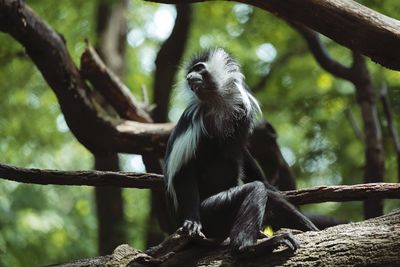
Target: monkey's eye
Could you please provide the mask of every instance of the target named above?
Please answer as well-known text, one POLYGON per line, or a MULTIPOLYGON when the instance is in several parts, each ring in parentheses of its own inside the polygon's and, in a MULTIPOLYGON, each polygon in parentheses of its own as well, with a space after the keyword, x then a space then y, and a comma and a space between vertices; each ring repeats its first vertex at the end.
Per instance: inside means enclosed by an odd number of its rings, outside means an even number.
POLYGON ((206 67, 204 63, 198 63, 196 64, 190 68, 188 73, 193 72, 199 72, 205 69, 206 69, 206 67))

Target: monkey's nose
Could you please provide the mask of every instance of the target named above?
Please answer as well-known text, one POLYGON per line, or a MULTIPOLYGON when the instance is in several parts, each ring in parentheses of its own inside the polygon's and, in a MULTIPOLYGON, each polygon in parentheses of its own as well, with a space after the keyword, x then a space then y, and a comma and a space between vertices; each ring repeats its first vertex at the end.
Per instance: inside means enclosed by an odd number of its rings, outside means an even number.
POLYGON ((201 82, 202 80, 202 76, 199 74, 195 72, 189 72, 191 73, 187 74, 186 78, 188 82, 201 82))

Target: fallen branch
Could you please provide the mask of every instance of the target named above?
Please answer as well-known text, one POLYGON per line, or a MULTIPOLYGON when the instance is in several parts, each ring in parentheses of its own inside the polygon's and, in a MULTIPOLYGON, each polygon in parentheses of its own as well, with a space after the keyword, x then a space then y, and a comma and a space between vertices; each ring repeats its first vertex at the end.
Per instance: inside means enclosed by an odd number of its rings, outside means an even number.
MULTIPOLYGON (((125 245, 118 246, 113 254, 99 258, 95 258, 96 262, 101 262, 102 266, 137 266, 134 264, 153 264, 162 263, 162 266, 279 266, 398 266, 400 262, 400 208, 389 214, 362 222, 340 225, 316 232, 307 232, 295 235, 301 245, 295 253, 280 249, 270 254, 244 259, 233 257, 226 246, 212 247, 193 245, 171 254, 165 254, 170 244, 164 243, 164 250, 163 255, 169 255, 163 258, 157 258, 125 245)), ((54 266, 62 267, 99 266, 97 265, 88 265, 95 259, 88 259, 54 266)))
MULTIPOLYGON (((2 164, 0 164, 0 178, 24 183, 41 184, 88 186, 114 186, 128 188, 145 188, 163 190, 163 176, 158 174, 147 173, 99 171, 63 171, 21 168, 2 164)), ((400 199, 400 183, 367 183, 369 184, 326 186, 318 186, 312 188, 288 191, 282 191, 289 201, 295 204, 304 204, 326 202, 330 201, 341 202, 371 199, 400 199)))

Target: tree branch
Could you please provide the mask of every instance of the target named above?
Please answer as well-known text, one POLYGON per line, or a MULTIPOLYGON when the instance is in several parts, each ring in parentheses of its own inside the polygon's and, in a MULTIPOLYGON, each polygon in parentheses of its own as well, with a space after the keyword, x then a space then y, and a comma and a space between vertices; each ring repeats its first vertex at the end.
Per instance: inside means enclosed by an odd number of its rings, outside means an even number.
POLYGON ((67 124, 77 139, 89 150, 95 154, 106 154, 113 149, 112 145, 109 141, 115 133, 112 123, 98 114, 94 105, 88 96, 89 90, 82 79, 66 48, 63 38, 58 34, 47 24, 38 17, 23 1, 17 0, 0 0, 0 30, 9 34, 25 47, 26 51, 56 95, 67 124))
MULTIPOLYGON (((146 173, 124 172, 98 171, 63 171, 21 168, 2 164, 0 164, 0 177, 4 179, 25 183, 40 184, 67 185, 75 185, 79 186, 83 185, 92 186, 113 186, 131 188, 146 188, 159 190, 163 190, 163 176, 158 174, 146 173)), ((325 202, 329 201, 342 202, 369 199, 371 198, 376 199, 400 199, 400 183, 368 183, 370 184, 327 186, 318 186, 312 188, 288 191, 282 191, 282 193, 288 200, 294 204, 305 204, 325 202)))
POLYGON ((97 91, 99 91, 107 101, 118 113, 121 118, 141 122, 152 122, 150 115, 142 108, 130 91, 114 73, 109 69, 106 66, 91 45, 87 42, 87 46, 81 57, 81 73, 84 79, 88 79, 97 91))
MULTIPOLYGON (((101 259, 97 258, 77 261, 53 266, 64 267, 94 266, 89 264, 94 261, 105 266, 134 266, 142 264, 162 264, 162 266, 253 266, 398 266, 400 262, 400 255, 399 251, 400 241, 400 210, 398 209, 389 214, 362 222, 340 225, 320 231, 300 233, 295 236, 300 243, 300 247, 294 254, 281 248, 276 250, 272 253, 244 259, 232 256, 227 246, 210 247, 197 245, 189 246, 183 243, 183 247, 173 253, 167 253, 172 244, 167 242, 157 249, 163 251, 163 258, 153 257, 141 251, 122 245, 116 248, 113 254, 101 259)), ((179 234, 175 233, 172 249, 179 247, 179 234)))
POLYGON ((283 192, 287 199, 294 204, 306 204, 326 202, 343 202, 360 200, 371 199, 380 199, 384 198, 391 199, 396 199, 400 198, 400 183, 368 183, 366 184, 349 185, 329 186, 318 186, 310 188, 288 191, 283 192))
POLYGON ((0 176, 4 179, 25 183, 48 185, 48 184, 57 185, 76 185, 80 186, 84 185, 89 186, 111 186, 131 188, 136 188, 163 189, 163 176, 158 174, 146 173, 124 172, 100 171, 66 171, 48 170, 36 169, 20 168, 8 165, 0 164, 0 176))
POLYGON ((307 42, 311 52, 314 56, 316 60, 320 65, 324 69, 335 76, 344 79, 349 80, 351 77, 350 68, 343 65, 337 61, 332 58, 325 47, 322 43, 317 33, 302 25, 288 20, 289 24, 297 30, 303 37, 307 42))
MULTIPOLYGON (((267 1, 261 0, 237 0, 240 2, 258 7, 278 16, 298 22, 333 39, 338 43, 351 49, 356 50, 369 57, 374 61, 388 68, 400 70, 400 49, 400 21, 389 17, 370 9, 355 1, 339 0, 271 0, 267 1)), ((150 0, 154 2, 173 3, 205 2, 211 0, 150 0)))
POLYGON ((155 122, 164 122, 168 120, 167 116, 168 114, 168 106, 175 76, 179 67, 186 45, 192 20, 192 7, 187 4, 176 4, 177 15, 174 27, 168 39, 162 44, 155 60, 156 68, 154 75, 154 87, 153 85, 154 102, 156 106, 153 112, 153 117, 155 122))
POLYGON ((357 123, 353 113, 350 107, 345 110, 345 114, 355 134, 355 135, 361 142, 365 143, 365 136, 364 134, 359 127, 357 123))

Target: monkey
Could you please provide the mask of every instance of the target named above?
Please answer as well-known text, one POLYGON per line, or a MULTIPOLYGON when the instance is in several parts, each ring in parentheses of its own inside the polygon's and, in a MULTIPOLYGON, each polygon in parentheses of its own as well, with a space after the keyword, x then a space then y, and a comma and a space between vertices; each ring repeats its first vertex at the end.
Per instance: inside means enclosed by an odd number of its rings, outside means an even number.
POLYGON ((164 163, 164 173, 167 199, 173 216, 177 222, 190 237, 211 238, 223 240, 229 237, 231 252, 235 254, 254 252, 260 247, 270 251, 280 244, 284 244, 294 251, 300 246, 297 240, 289 233, 266 240, 261 244, 256 244, 266 218, 265 213, 268 201, 274 207, 273 213, 288 215, 287 220, 296 221, 299 230, 318 230, 315 225, 286 200, 275 188, 268 183, 259 167, 247 148, 248 139, 261 112, 258 102, 248 89, 239 64, 228 52, 221 48, 207 50, 197 55, 189 62, 186 74, 185 89, 189 94, 189 104, 181 116, 168 141, 164 163))

